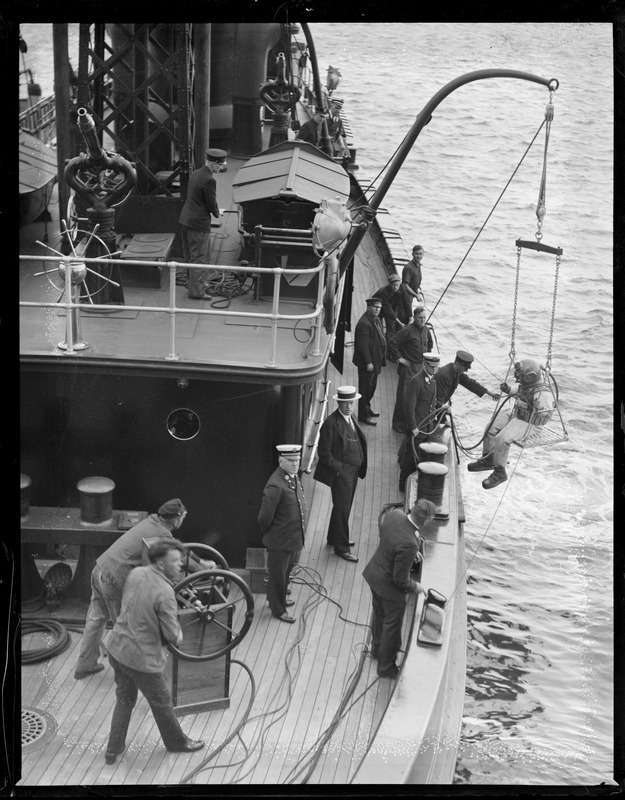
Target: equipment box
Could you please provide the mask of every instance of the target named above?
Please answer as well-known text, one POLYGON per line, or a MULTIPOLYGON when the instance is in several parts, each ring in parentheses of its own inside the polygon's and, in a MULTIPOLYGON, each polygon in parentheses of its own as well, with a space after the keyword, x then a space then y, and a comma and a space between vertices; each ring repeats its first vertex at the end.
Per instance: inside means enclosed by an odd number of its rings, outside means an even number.
POLYGON ((253 593, 267 593, 268 574, 267 571, 267 552, 265 548, 248 548, 246 552, 246 568, 250 574, 250 588, 253 593))

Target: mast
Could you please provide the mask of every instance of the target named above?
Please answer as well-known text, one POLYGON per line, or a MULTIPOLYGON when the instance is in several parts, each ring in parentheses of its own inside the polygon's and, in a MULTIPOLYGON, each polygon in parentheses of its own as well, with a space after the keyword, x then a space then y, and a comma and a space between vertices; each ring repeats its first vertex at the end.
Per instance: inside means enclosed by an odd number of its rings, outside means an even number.
POLYGON ((475 81, 494 78, 513 78, 537 83, 546 86, 552 92, 558 88, 559 82, 555 79, 547 79, 522 71, 507 69, 490 68, 467 73, 449 82, 430 99, 419 113, 392 161, 378 188, 369 201, 362 209, 350 236, 340 257, 340 269, 341 275, 352 259, 369 226, 399 170, 423 128, 430 122, 434 109, 450 94, 459 87, 475 81))

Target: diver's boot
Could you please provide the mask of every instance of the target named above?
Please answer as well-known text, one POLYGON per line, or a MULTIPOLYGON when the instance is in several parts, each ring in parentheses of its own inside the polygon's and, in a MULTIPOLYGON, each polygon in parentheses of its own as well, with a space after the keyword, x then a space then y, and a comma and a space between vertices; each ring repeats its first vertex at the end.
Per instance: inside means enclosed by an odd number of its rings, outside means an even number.
POLYGON ((469 463, 467 466, 468 471, 472 472, 481 471, 486 471, 494 469, 495 465, 493 464, 491 456, 483 456, 475 461, 469 463))
POLYGON ((501 483, 507 481, 507 475, 504 467, 499 466, 494 469, 491 475, 486 478, 482 483, 483 489, 491 489, 495 487, 501 483))

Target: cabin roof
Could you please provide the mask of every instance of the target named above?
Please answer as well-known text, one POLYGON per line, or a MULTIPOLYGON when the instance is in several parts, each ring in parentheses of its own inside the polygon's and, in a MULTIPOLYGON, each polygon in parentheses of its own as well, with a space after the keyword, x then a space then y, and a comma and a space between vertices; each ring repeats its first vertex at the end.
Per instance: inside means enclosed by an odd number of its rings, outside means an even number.
POLYGON ((19 194, 26 194, 41 188, 57 177, 57 160, 56 151, 51 148, 26 131, 20 130, 19 137, 19 194))
POLYGON ((241 204, 251 201, 274 198, 303 200, 318 203, 324 198, 337 197, 346 202, 349 196, 350 188, 349 176, 344 169, 331 158, 313 145, 302 141, 287 141, 274 146, 253 157, 241 167, 233 183, 233 196, 235 202, 241 204))

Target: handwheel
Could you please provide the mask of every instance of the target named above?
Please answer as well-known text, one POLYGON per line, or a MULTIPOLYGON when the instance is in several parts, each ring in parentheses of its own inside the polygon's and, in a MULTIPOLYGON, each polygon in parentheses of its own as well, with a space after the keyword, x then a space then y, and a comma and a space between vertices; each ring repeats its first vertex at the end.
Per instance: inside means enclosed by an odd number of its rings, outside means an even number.
MULTIPOLYGON (((184 543, 186 552, 183 556, 183 569, 185 576, 191 574, 192 574, 189 569, 190 555, 191 551, 197 549, 205 552, 204 558, 215 561, 220 569, 227 570, 229 571, 229 566, 223 555, 215 549, 203 543, 184 543)), ((202 557, 201 553, 196 555, 202 557)))
POLYGON ((183 642, 178 645, 169 644, 169 649, 185 661, 207 661, 221 657, 240 643, 251 626, 254 613, 254 601, 250 589, 241 577, 225 569, 216 569, 197 572, 188 575, 174 587, 179 608, 178 614, 183 633, 183 642))

